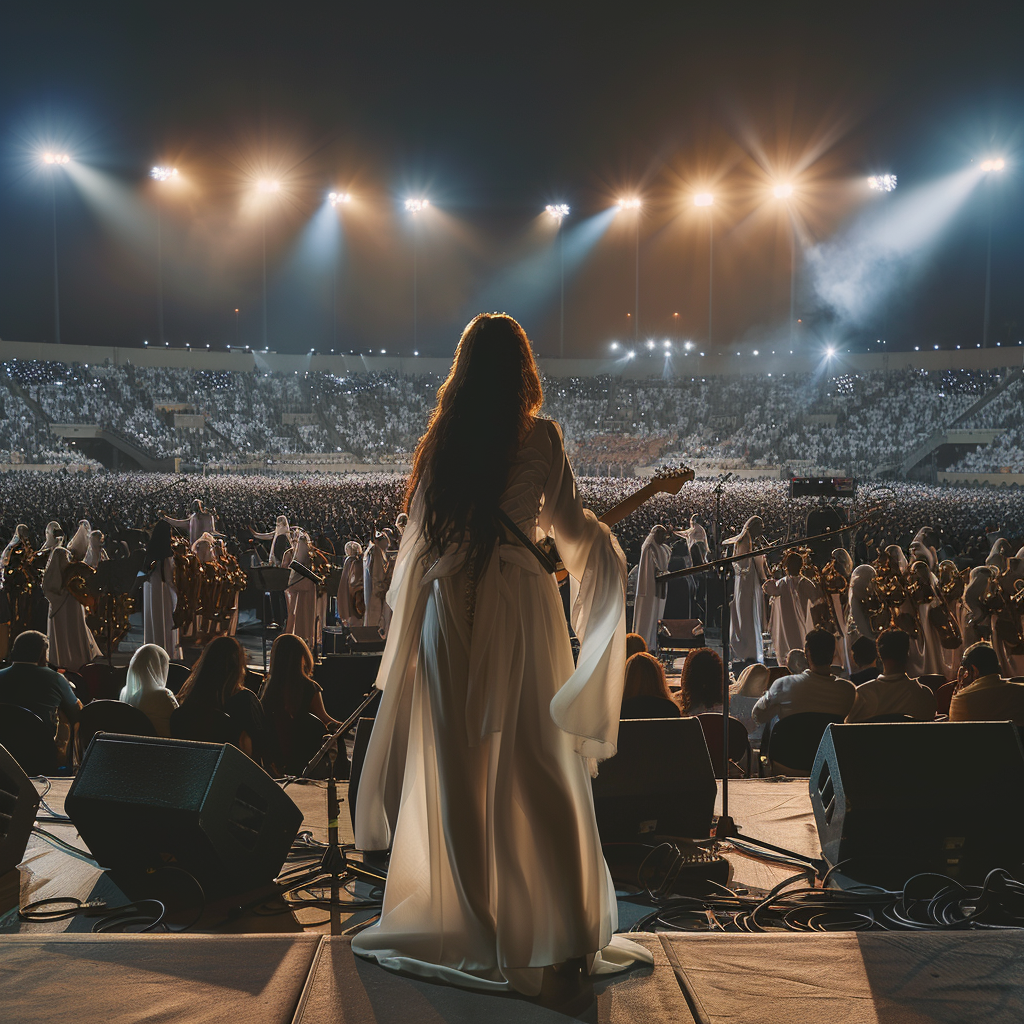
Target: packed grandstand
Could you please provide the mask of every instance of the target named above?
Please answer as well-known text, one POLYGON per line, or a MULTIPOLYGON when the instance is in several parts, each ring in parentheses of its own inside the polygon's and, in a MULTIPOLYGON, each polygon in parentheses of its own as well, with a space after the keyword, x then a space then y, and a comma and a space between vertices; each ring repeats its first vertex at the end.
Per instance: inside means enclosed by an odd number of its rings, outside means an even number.
MULTIPOLYGON (((721 469, 779 468, 780 472, 847 474, 861 478, 899 476, 901 462, 938 432, 952 429, 993 431, 991 438, 963 448, 946 469, 979 473, 1024 473, 1024 387, 1019 368, 878 370, 855 372, 679 376, 632 379, 615 375, 546 378, 544 413, 561 423, 577 470, 585 475, 628 476, 645 467, 683 461, 721 469)), ((97 464, 53 425, 91 425, 125 437, 153 459, 180 458, 183 466, 266 465, 276 461, 368 465, 406 462, 423 432, 442 377, 435 373, 403 374, 393 371, 352 373, 207 370, 168 367, 8 359, 0 365, 0 463, 97 464)))

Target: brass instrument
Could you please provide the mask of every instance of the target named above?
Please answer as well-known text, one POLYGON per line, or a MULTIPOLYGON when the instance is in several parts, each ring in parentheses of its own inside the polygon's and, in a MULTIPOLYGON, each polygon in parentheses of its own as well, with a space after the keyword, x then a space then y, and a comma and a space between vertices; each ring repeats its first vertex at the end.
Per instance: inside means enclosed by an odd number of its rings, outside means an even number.
POLYGON ((995 633, 1012 655, 1024 654, 1024 629, 1022 625, 1021 613, 1024 608, 1024 579, 1018 578, 1012 581, 1013 589, 1008 591, 1011 582, 1005 579, 1011 570, 1007 570, 995 581, 999 583, 1000 594, 1004 597, 1003 606, 997 614, 994 626, 995 633))
POLYGON ((35 563, 36 555, 34 548, 24 539, 10 552, 6 565, 0 568, 0 576, 3 591, 8 600, 10 612, 9 635, 12 640, 21 633, 32 628, 32 606, 35 593, 41 585, 41 572, 35 563))
POLYGON ((173 616, 174 627, 183 635, 190 633, 193 627, 197 608, 201 578, 198 559, 184 538, 177 536, 172 536, 171 544, 174 567, 173 583, 177 594, 177 600, 173 616))
POLYGON ((76 601, 80 603, 86 610, 87 615, 95 612, 97 593, 92 585, 95 574, 95 569, 82 561, 74 561, 65 566, 62 572, 62 585, 76 601))
POLYGON ((105 649, 104 653, 109 657, 116 650, 129 628, 129 619, 136 606, 135 599, 126 593, 115 593, 111 591, 101 591, 94 600, 94 610, 86 614, 86 622, 97 640, 105 649))
POLYGON ((824 591, 828 594, 843 594, 847 592, 849 587, 849 578, 839 570, 833 557, 825 566, 821 572, 821 584, 824 591))

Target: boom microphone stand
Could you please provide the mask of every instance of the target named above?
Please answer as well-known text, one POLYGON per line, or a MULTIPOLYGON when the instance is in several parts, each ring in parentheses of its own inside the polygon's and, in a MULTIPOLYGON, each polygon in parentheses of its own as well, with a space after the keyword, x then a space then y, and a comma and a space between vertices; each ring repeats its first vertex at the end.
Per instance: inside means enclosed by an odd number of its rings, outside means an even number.
POLYGON ((865 516, 834 531, 782 542, 739 555, 733 555, 700 565, 657 574, 655 579, 658 583, 706 571, 718 571, 722 581, 721 613, 722 617, 723 706, 722 807, 715 832, 717 839, 739 838, 767 849, 803 860, 808 859, 762 841, 743 836, 729 813, 729 698, 730 624, 732 589, 727 584, 732 565, 739 561, 784 550, 794 545, 842 535, 871 520, 884 509, 878 508, 868 512, 865 516))

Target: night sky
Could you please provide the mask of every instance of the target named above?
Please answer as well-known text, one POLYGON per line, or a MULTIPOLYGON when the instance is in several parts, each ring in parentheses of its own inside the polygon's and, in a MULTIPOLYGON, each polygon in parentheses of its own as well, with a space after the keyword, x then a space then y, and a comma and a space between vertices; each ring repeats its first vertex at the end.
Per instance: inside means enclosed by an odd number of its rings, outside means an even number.
POLYGON ((790 225, 798 230, 797 345, 837 340, 862 350, 882 336, 891 347, 980 342, 989 223, 992 255, 990 343, 1024 337, 1024 35, 1020 4, 441 4, 6 4, 0 17, 0 338, 53 341, 51 177, 57 205, 62 342, 128 345, 157 341, 156 202, 161 202, 165 335, 172 345, 261 344, 262 219, 253 188, 259 177, 281 180, 281 192, 265 200, 271 349, 413 349, 413 246, 418 245, 418 348, 425 353, 450 353, 460 326, 485 303, 519 316, 544 355, 558 352, 558 250, 552 223, 537 217, 546 203, 566 202, 565 348, 568 355, 605 355, 611 340, 633 338, 635 213, 591 221, 623 195, 640 194, 640 337, 708 340, 708 217, 692 205, 693 192, 714 192, 714 343, 789 343, 790 225), (870 272, 892 286, 885 296, 837 311, 812 270, 844 275, 851 236, 880 221, 880 203, 900 202, 996 154, 1008 160, 1005 172, 981 178, 954 202, 913 215, 930 219, 921 241, 870 272), (171 192, 146 176, 153 163, 176 165, 183 179, 171 192), (889 197, 866 190, 866 175, 897 172, 900 187, 889 197), (39 156, 48 147, 72 154, 75 171, 42 169, 39 156), (414 225, 401 205, 409 195, 429 196, 434 208, 414 225), (323 205, 330 189, 350 190, 354 201, 340 213, 323 205), (770 196, 780 181, 795 184, 790 206, 770 196))

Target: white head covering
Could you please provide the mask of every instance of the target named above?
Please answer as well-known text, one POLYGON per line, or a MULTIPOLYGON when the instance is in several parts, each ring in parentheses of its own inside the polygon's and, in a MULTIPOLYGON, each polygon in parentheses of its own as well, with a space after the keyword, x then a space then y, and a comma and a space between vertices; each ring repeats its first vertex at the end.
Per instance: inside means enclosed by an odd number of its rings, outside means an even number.
POLYGON ((98 530, 94 530, 90 532, 89 545, 89 550, 86 557, 86 561, 94 567, 98 564, 102 557, 102 548, 104 539, 104 534, 98 530))
POLYGON ((215 561, 215 538, 208 532, 204 532, 195 542, 192 547, 194 553, 201 562, 215 561))
POLYGON ((86 520, 81 520, 75 533, 72 539, 67 545, 67 549, 73 557, 80 560, 84 558, 89 549, 92 530, 90 523, 86 520))
MULTIPOLYGON (((310 556, 309 551, 310 543, 308 535, 300 530, 299 535, 294 547, 294 553, 290 564, 298 563, 308 567, 310 566, 310 556)), ((296 583, 301 579, 306 579, 293 569, 289 576, 288 585, 296 583)))
POLYGON ((57 538, 58 533, 62 534, 63 532, 59 523, 55 521, 51 521, 46 525, 45 532, 45 540, 40 550, 50 550, 59 546, 57 538))
POLYGON ((56 594, 63 590, 63 571, 70 562, 68 549, 57 546, 53 551, 48 561, 43 577, 43 586, 44 592, 56 594))
POLYGON ((752 543, 763 535, 763 521, 760 516, 752 515, 744 524, 740 533, 724 540, 724 544, 736 544, 745 538, 749 539, 752 543))
POLYGON ((285 515, 278 515, 276 519, 275 532, 275 537, 279 535, 289 536, 290 530, 288 519, 285 515))
POLYGON ((139 701, 144 694, 165 688, 169 666, 169 654, 161 647, 154 644, 145 644, 135 651, 129 664, 126 683, 121 692, 119 700, 137 706, 139 701))
POLYGON ((346 557, 360 558, 363 553, 361 545, 356 541, 350 541, 345 544, 344 550, 346 557))

